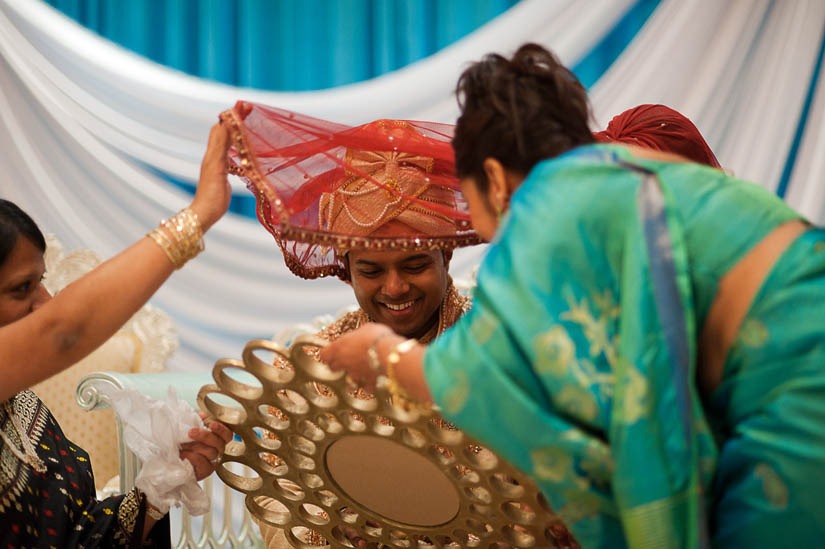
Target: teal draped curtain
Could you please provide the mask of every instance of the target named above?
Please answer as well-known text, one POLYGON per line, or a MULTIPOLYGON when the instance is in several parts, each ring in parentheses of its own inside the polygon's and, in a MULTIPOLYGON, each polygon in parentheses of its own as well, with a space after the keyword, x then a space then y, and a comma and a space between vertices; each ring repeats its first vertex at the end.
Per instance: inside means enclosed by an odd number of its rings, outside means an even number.
MULTIPOLYGON (((187 73, 234 85, 281 91, 301 91, 321 89, 365 80, 399 68, 430 55, 464 36, 516 4, 519 0, 44 0, 61 11, 97 33, 152 60, 187 73)), ((571 68, 586 86, 592 86, 632 40, 659 4, 661 0, 638 0, 590 52, 571 68)), ((256 209, 254 196, 246 194, 232 196, 230 211, 255 219, 256 209)), ((195 184, 146 166, 150 171, 193 194, 195 184)))
POLYGON ((515 4, 519 0, 46 0, 49 4, 108 39, 160 63, 191 74, 234 85, 281 91, 317 90, 365 80, 402 67, 432 54, 469 33, 515 4))

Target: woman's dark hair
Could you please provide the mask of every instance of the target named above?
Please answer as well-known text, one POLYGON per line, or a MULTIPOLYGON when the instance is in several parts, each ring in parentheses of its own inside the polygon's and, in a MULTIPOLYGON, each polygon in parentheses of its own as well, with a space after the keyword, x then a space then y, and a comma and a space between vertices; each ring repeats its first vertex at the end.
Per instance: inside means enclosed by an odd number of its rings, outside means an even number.
POLYGON ((483 192, 487 192, 488 182, 483 170, 483 160, 488 157, 497 158, 506 169, 525 175, 541 160, 556 156, 574 147, 595 141, 588 125, 590 113, 586 90, 571 71, 562 65, 552 53, 537 44, 525 44, 519 48, 510 60, 498 54, 489 54, 463 72, 458 81, 456 91, 461 112, 452 142, 455 154, 457 175, 461 178, 472 177, 483 192))
POLYGON ((33 219, 15 204, 5 199, 0 199, 0 265, 4 264, 8 256, 14 248, 20 235, 29 239, 41 252, 45 252, 46 246, 45 238, 33 219))

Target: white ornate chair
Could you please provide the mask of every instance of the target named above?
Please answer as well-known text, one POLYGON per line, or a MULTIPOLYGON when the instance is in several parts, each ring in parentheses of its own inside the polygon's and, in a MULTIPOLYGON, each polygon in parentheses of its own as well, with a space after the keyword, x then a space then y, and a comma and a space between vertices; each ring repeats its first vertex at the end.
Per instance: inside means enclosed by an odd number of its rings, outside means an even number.
MULTIPOLYGON (((212 510, 202 517, 193 518, 182 508, 173 508, 171 512, 173 546, 180 549, 264 547, 258 529, 253 524, 244 504, 242 495, 222 483, 215 474, 200 483, 212 500, 212 510)), ((77 403, 82 409, 98 413, 109 410, 110 404, 105 394, 107 388, 133 388, 146 395, 156 398, 164 398, 170 385, 174 386, 179 397, 197 409, 197 393, 201 386, 213 382, 210 373, 172 373, 138 374, 111 372, 95 372, 84 377, 78 385, 76 395, 77 403)), ((140 466, 136 457, 123 443, 120 424, 117 420, 117 451, 119 458, 119 480, 118 493, 123 493, 131 489, 140 466)))

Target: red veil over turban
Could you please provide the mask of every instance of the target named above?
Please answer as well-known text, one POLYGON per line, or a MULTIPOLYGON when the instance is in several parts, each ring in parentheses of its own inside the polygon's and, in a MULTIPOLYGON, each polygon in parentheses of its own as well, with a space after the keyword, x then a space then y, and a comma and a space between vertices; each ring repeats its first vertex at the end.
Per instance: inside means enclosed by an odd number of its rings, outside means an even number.
POLYGON ((692 161, 716 168, 721 168, 720 164, 695 125, 685 116, 667 106, 645 104, 630 109, 614 117, 604 131, 595 133, 594 136, 598 142, 618 142, 680 155, 692 161))
POLYGON ((230 172, 240 175, 257 198, 257 214, 260 221, 274 236, 291 271, 305 279, 334 275, 346 278, 345 252, 355 249, 414 250, 450 249, 481 242, 471 228, 467 204, 455 175, 453 152, 450 143, 454 126, 444 124, 396 120, 380 120, 355 127, 330 122, 267 106, 238 102, 235 107, 221 114, 231 131, 230 172))

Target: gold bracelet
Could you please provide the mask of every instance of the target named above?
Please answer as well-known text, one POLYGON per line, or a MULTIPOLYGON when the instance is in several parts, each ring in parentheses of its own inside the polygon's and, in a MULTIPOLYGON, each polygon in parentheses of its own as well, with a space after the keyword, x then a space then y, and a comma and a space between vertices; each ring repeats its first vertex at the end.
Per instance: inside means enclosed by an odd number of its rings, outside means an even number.
POLYGON ((154 240, 161 248, 176 268, 181 264, 182 256, 180 249, 171 239, 167 231, 162 229, 163 221, 160 226, 147 235, 154 240))
POLYGON ((367 355, 369 368, 377 375, 380 375, 382 370, 380 358, 378 354, 378 345, 381 340, 387 337, 395 334, 391 332, 385 332, 375 338, 367 350, 367 355))
POLYGON ((391 401, 400 404, 403 408, 410 409, 418 408, 427 409, 428 405, 422 405, 414 400, 398 380, 396 374, 396 367, 399 363, 402 355, 413 349, 418 342, 414 339, 408 339, 393 346, 387 356, 386 367, 386 385, 391 401))
POLYGON ((195 213, 189 208, 185 208, 175 216, 162 222, 164 226, 177 242, 181 244, 181 251, 183 256, 187 258, 191 258, 204 249, 202 229, 195 213))
POLYGON ((204 250, 203 231, 196 213, 189 208, 185 208, 173 217, 162 221, 157 228, 147 235, 161 247, 176 269, 180 269, 186 262, 204 250))
POLYGON ((163 519, 166 513, 163 513, 158 509, 152 505, 146 500, 146 510, 149 517, 156 521, 159 521, 163 519))
POLYGON ((146 509, 146 513, 149 517, 155 521, 159 521, 163 519, 166 514, 156 507, 150 503, 145 493, 140 490, 136 488, 133 488, 137 494, 139 502, 142 501, 146 509))

